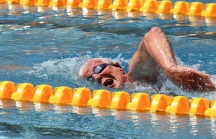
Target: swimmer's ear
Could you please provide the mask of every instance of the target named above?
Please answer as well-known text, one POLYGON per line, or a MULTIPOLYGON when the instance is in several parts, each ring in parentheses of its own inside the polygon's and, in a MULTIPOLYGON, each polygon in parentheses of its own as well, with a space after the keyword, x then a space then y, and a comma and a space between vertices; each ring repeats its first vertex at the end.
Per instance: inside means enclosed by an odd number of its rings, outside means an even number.
POLYGON ((115 61, 114 66, 122 68, 121 66, 117 61, 116 63, 115 61))

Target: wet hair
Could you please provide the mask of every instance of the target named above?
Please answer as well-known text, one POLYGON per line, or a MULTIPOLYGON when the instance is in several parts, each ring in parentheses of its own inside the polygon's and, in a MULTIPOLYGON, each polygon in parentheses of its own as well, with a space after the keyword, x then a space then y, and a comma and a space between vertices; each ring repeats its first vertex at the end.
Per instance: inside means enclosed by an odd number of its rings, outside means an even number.
POLYGON ((105 58, 93 58, 89 60, 84 63, 81 67, 79 71, 79 75, 82 77, 83 77, 83 73, 85 69, 85 67, 89 62, 94 60, 95 61, 96 60, 101 61, 106 64, 114 64, 114 62, 109 59, 105 58))

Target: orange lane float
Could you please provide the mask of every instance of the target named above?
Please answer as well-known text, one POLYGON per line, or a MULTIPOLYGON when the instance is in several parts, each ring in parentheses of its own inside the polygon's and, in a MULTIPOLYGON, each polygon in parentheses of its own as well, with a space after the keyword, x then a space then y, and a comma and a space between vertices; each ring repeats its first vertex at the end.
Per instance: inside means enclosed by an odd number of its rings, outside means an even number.
POLYGON ((170 13, 175 14, 187 14, 189 11, 189 3, 184 1, 177 1, 176 3, 175 1, 174 7, 171 11, 170 9, 170 13))
POLYGON ((96 7, 98 2, 97 0, 83 0, 82 4, 81 2, 78 7, 83 8, 85 8, 92 9, 96 7))
POLYGON ((112 3, 112 0, 0 0, 0 4, 6 4, 4 3, 13 4, 18 4, 28 6, 49 7, 55 7, 80 8, 94 9, 103 10, 117 10, 136 11, 140 11, 146 13, 167 14, 173 14, 175 15, 180 14, 192 16, 200 16, 209 17, 211 18, 216 17, 216 3, 207 3, 205 4, 201 2, 195 1, 197 2, 178 1, 173 4, 172 1, 168 0, 164 0, 160 1, 156 0, 114 0, 112 3))
POLYGON ((37 0, 20 0, 20 4, 23 5, 30 6, 34 6, 36 4, 37 0))
POLYGON ((152 101, 150 111, 155 113, 158 112, 165 112, 168 105, 169 106, 171 103, 171 98, 169 96, 162 94, 156 94, 158 95, 153 95, 152 97, 152 101))
POLYGON ((125 10, 128 5, 128 0, 114 0, 113 4, 108 7, 108 9, 113 10, 125 10))
POLYGON ((44 85, 39 85, 35 87, 35 91, 36 89, 33 100, 31 101, 43 103, 47 103, 49 102, 49 98, 53 95, 53 90, 51 86, 50 85, 42 84, 44 85))
POLYGON ((190 4, 190 8, 188 14, 189 15, 197 16, 201 16, 201 13, 204 11, 205 7, 204 9, 204 4, 200 2, 193 2, 191 3, 190 4))
POLYGON ((67 4, 67 0, 51 0, 49 4, 50 7, 65 7, 67 4))
POLYGON ((67 7, 70 8, 78 8, 79 6, 82 2, 82 0, 68 0, 67 3, 67 7))
POLYGON ((207 108, 205 111, 205 116, 207 116, 216 118, 216 100, 212 100, 211 103, 211 108, 207 108))
POLYGON ((111 93, 107 90, 95 90, 93 93, 93 98, 91 98, 88 102, 88 106, 103 108, 110 108, 111 104, 111 93))
POLYGON ((205 111, 209 108, 209 101, 207 99, 203 98, 194 98, 192 99, 191 99, 190 114, 192 116, 196 115, 200 116, 204 116, 205 115, 205 111))
POLYGON ((34 86, 30 83, 21 83, 23 84, 18 84, 17 87, 17 91, 12 93, 11 98, 12 99, 18 101, 31 101, 34 97, 35 90, 34 86))
POLYGON ((142 12, 152 13, 156 13, 156 11, 157 11, 159 6, 159 2, 156 0, 146 0, 145 2, 144 0, 144 5, 138 10, 142 12))
POLYGON ((206 10, 202 11, 201 15, 207 17, 216 17, 216 3, 209 3, 205 5, 205 9, 206 10))
POLYGON ((138 10, 143 6, 143 0, 129 0, 128 6, 126 7, 127 11, 138 10))
POLYGON ((98 90, 94 90, 93 93, 87 88, 77 88, 73 89, 67 86, 56 87, 53 91, 53 87, 47 84, 38 85, 37 84, 35 88, 34 85, 30 83, 26 83, 16 84, 10 81, 2 81, 0 84, 0 99, 10 99, 16 101, 16 104, 20 104, 17 106, 22 106, 22 102, 38 102, 35 104, 41 104, 48 103, 58 105, 69 105, 79 107, 93 107, 106 109, 119 110, 142 111, 149 111, 153 113, 167 113, 173 115, 184 115, 208 117, 216 118, 216 100, 212 100, 209 104, 209 100, 205 98, 193 98, 189 100, 186 96, 179 96, 171 97, 164 94, 156 94, 151 97, 146 93, 144 92, 133 93, 130 97, 130 94, 124 91, 111 92, 107 90, 102 89, 98 90))
POLYGON ((99 0, 97 6, 93 9, 103 10, 107 10, 112 3, 112 0, 99 0))
POLYGON ((35 4, 36 6, 40 7, 43 6, 41 7, 45 7, 49 6, 49 4, 51 0, 38 0, 35 4))
POLYGON ((20 0, 7 0, 6 3, 11 4, 20 4, 20 0))
POLYGON ((130 101, 130 96, 127 92, 121 91, 117 92, 113 92, 112 94, 112 98, 111 109, 124 110, 125 110, 127 105, 130 101))
POLYGON ((150 101, 150 96, 148 94, 144 93, 136 93, 132 94, 132 102, 129 102, 126 107, 126 109, 136 111, 143 111, 151 109, 150 108, 150 104, 151 106, 150 101))
POLYGON ((4 0, 0 0, 0 4, 5 4, 7 2, 4 0))
POLYGON ((167 112, 173 115, 185 115, 189 113, 189 102, 188 98, 187 98, 183 96, 177 96, 173 98, 171 105, 166 108, 166 112, 167 112))
MULTIPOLYGON (((71 103, 72 101, 73 96, 73 92, 72 89, 66 86, 62 86, 60 87, 56 87, 54 90, 54 95, 51 96, 48 101, 49 101, 49 103, 62 105, 66 105, 71 103)), ((52 94, 51 92, 50 94, 52 94)))
POLYGON ((91 91, 87 88, 76 88, 75 90, 74 88, 74 93, 73 97, 72 102, 71 104, 75 106, 79 106, 86 107, 88 103, 88 102, 92 97, 91 91))
POLYGON ((157 13, 160 14, 169 14, 171 9, 173 9, 173 5, 171 1, 167 0, 164 0, 160 2, 157 13))
POLYGON ((16 86, 13 82, 9 81, 4 81, 0 83, 0 98, 5 99, 10 99, 12 94, 12 93, 16 91, 16 86))

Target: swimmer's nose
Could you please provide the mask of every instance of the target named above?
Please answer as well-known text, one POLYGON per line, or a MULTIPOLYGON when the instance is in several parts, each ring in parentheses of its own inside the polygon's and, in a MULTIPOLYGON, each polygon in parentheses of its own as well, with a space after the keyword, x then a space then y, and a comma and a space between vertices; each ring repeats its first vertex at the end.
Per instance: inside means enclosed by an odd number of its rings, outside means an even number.
POLYGON ((96 82, 97 81, 99 83, 101 83, 102 77, 100 74, 93 74, 92 76, 96 82))

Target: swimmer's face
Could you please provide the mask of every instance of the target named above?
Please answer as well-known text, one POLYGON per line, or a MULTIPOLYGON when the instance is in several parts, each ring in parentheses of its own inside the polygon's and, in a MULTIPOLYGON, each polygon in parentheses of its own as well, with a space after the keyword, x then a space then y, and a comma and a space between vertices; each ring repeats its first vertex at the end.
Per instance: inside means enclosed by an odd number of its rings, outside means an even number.
POLYGON ((89 80, 93 80, 93 81, 101 84, 107 87, 113 88, 117 88, 121 87, 123 83, 127 81, 127 76, 124 71, 121 67, 117 62, 111 65, 107 64, 106 64, 102 61, 97 59, 95 60, 91 60, 87 63, 85 65, 84 70, 82 76, 82 77, 87 79, 89 80))

